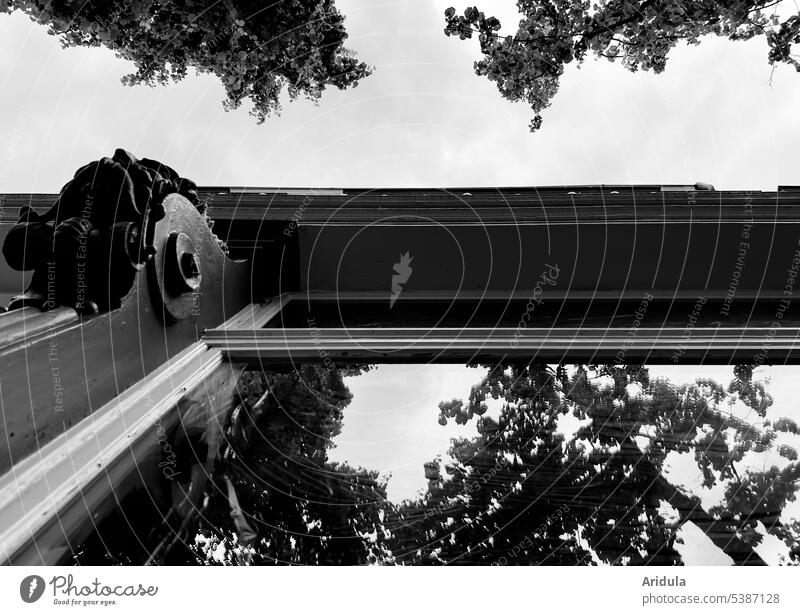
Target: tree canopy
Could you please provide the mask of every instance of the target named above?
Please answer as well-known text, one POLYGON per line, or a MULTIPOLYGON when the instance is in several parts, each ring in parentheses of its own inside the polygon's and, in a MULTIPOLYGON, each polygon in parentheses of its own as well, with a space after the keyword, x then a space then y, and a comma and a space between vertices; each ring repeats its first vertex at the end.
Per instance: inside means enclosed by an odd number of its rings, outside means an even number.
POLYGON ((737 366, 727 387, 705 378, 680 386, 652 377, 642 366, 593 365, 559 366, 507 363, 484 366, 487 372, 465 400, 453 399, 439 403, 439 424, 476 422, 478 436, 453 440, 446 463, 436 458, 423 467, 429 488, 420 497, 395 504, 386 500, 386 482, 377 472, 328 462, 327 455, 351 396, 341 376, 358 374, 364 367, 330 370, 318 365, 304 365, 291 372, 248 372, 239 386, 246 398, 228 438, 233 454, 222 470, 235 482, 242 508, 259 541, 246 548, 239 544, 224 488, 215 480, 197 532, 196 555, 205 563, 487 564, 504 565, 681 564, 681 529, 690 521, 737 564, 764 564, 756 549, 768 533, 788 545, 787 564, 800 564, 800 526, 781 517, 787 503, 794 500, 800 477, 796 451, 783 436, 800 432, 791 419, 767 420, 772 400, 761 382, 754 381, 751 366, 737 366), (714 490, 719 502, 711 507, 666 470, 671 453, 690 459, 703 490, 714 490), (771 463, 753 463, 754 455, 768 454, 771 463), (501 410, 489 412, 489 400, 500 401, 501 410))
POLYGON ((800 14, 783 19, 770 12, 781 0, 686 1, 682 0, 609 0, 599 3, 582 0, 518 0, 517 5, 522 16, 515 34, 502 35, 500 21, 471 6, 461 16, 451 7, 445 11, 445 33, 464 39, 478 37, 483 58, 475 63, 475 72, 495 82, 502 96, 512 101, 527 101, 535 113, 531 126, 532 132, 541 126, 543 112, 557 93, 560 79, 568 63, 581 64, 591 55, 619 62, 630 71, 645 70, 660 74, 665 68, 669 52, 680 42, 696 46, 704 35, 715 35, 734 40, 746 40, 759 36, 766 38, 769 64, 787 63, 800 70, 797 56, 792 53, 793 45, 800 42, 800 14))
POLYGON ((566 368, 514 364, 490 366, 488 376, 474 387, 468 401, 454 400, 440 404, 440 422, 477 420, 478 438, 454 440, 442 474, 438 460, 425 465, 430 487, 422 498, 395 506, 387 524, 394 538, 390 544, 394 562, 416 564, 643 564, 680 565, 679 530, 690 521, 737 564, 764 564, 755 550, 767 532, 783 540, 790 549, 790 563, 800 563, 797 523, 779 519, 784 506, 795 498, 800 471, 792 448, 775 444, 780 433, 797 430, 793 422, 785 419, 759 429, 731 414, 730 405, 744 405, 753 417, 763 419, 772 401, 762 385, 751 380, 752 370, 743 366, 727 388, 707 379, 679 387, 663 380, 650 380, 648 370, 633 366, 577 366, 569 376, 566 368), (664 475, 664 461, 671 452, 693 457, 704 489, 718 488, 724 494, 719 504, 706 510, 698 497, 673 484, 664 475), (744 468, 743 457, 770 450, 777 452, 785 462, 758 471, 744 468), (487 415, 487 399, 503 401, 498 420, 487 415), (565 418, 580 425, 568 434, 559 424, 565 418))
POLYGON ((48 26, 50 34, 56 35, 64 46, 107 47, 135 65, 135 71, 123 79, 123 83, 155 85, 183 79, 190 68, 218 76, 226 92, 225 108, 238 108, 246 98, 252 101, 252 114, 262 123, 267 116, 280 110, 280 96, 285 87, 291 100, 302 95, 316 101, 328 85, 343 89, 354 86, 371 71, 342 45, 347 37, 343 16, 336 8, 333 0, 295 0, 267 3, 250 0, 181 0, 168 2, 153 0, 114 0, 106 2, 80 2, 68 0, 0 0, 0 13, 22 10, 34 21, 48 26))
MULTIPOLYGON (((418 497, 397 503, 386 500, 386 479, 374 471, 330 462, 327 456, 352 396, 342 377, 360 374, 367 366, 330 369, 318 364, 300 365, 289 371, 246 372, 239 382, 236 406, 226 430, 226 449, 205 486, 205 497, 185 529, 181 526, 170 563, 239 564, 304 564, 681 565, 684 528, 691 523, 736 564, 765 564, 759 548, 767 539, 787 545, 779 563, 800 565, 800 523, 783 513, 800 485, 800 464, 793 444, 800 429, 790 418, 768 419, 772 400, 763 383, 754 380, 752 366, 738 366, 727 387, 705 378, 680 386, 650 376, 646 367, 610 365, 549 366, 537 364, 506 363, 489 366, 466 400, 452 399, 439 403, 439 423, 477 424, 477 436, 452 440, 447 460, 438 458, 423 464, 429 488, 418 497)), ((140 511, 115 520, 117 528, 129 528, 127 540, 105 542, 122 532, 106 530, 101 538, 81 547, 75 561, 139 563, 134 554, 157 514, 140 511)))
POLYGON ((289 372, 246 372, 239 383, 242 404, 233 421, 228 439, 230 450, 227 460, 215 474, 207 490, 209 498, 196 529, 195 558, 204 563, 356 564, 375 563, 386 558, 381 546, 387 483, 376 472, 327 461, 332 438, 340 432, 343 411, 353 397, 342 380, 342 375, 355 375, 368 368, 364 366, 333 369, 314 364, 305 364, 289 372), (236 490, 240 506, 247 523, 257 536, 251 545, 241 545, 241 533, 232 520, 222 476, 229 477, 236 490))

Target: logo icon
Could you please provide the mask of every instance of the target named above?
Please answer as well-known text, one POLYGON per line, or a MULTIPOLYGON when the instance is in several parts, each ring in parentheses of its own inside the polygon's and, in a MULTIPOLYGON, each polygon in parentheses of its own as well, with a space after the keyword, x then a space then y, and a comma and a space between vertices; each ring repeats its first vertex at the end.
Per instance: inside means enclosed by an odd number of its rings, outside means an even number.
POLYGON ((30 575, 23 579, 20 585, 20 595, 22 600, 27 603, 32 603, 37 601, 43 595, 45 588, 45 581, 41 576, 35 575, 30 575))
POLYGON ((410 264, 413 259, 408 252, 400 255, 400 260, 392 266, 395 273, 392 277, 390 304, 390 310, 403 291, 402 285, 407 283, 413 271, 410 264))

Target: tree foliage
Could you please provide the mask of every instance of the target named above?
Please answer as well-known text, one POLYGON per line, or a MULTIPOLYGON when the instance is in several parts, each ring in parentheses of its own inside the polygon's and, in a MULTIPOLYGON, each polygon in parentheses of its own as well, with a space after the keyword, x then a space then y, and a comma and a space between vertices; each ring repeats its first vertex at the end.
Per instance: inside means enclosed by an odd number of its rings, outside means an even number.
POLYGON ((289 372, 246 372, 239 384, 242 404, 232 423, 228 440, 230 448, 227 462, 218 470, 209 489, 209 500, 198 528, 195 549, 198 559, 206 563, 361 564, 375 562, 386 557, 381 550, 386 483, 376 472, 327 461, 332 438, 341 431, 342 412, 353 397, 342 380, 342 374, 355 375, 367 368, 357 367, 330 370, 320 365, 305 364, 289 372), (230 518, 230 506, 220 477, 229 476, 235 486, 242 512, 258 538, 252 545, 243 545, 230 518))
POLYGON ((0 0, 0 12, 25 11, 33 21, 48 26, 50 34, 57 35, 64 46, 105 46, 135 64, 135 71, 123 79, 123 83, 155 85, 183 79, 190 68, 217 76, 225 87, 227 108, 238 108, 247 97, 252 101, 252 113, 260 122, 280 108, 280 95, 285 87, 292 100, 302 95, 316 101, 328 86, 345 89, 369 74, 370 69, 342 45, 347 37, 343 16, 336 8, 333 0, 293 0, 266 3, 253 0, 180 0, 176 1, 138 0, 111 0, 107 2, 81 2, 70 0, 0 0))
POLYGON ((738 564, 763 563, 753 549, 762 539, 761 526, 792 548, 792 561, 797 564, 797 525, 780 521, 781 510, 795 497, 800 470, 788 448, 779 450, 786 462, 782 470, 775 466, 759 471, 743 469, 742 457, 772 449, 778 432, 769 425, 759 430, 728 412, 729 405, 745 405, 755 418, 764 417, 771 400, 760 383, 753 382, 745 370, 726 388, 708 379, 679 387, 662 380, 651 380, 645 368, 612 366, 578 366, 570 376, 564 367, 554 371, 543 365, 491 365, 487 377, 474 388, 468 401, 451 400, 440 405, 440 420, 462 423, 477 418, 478 438, 454 440, 444 474, 427 471, 430 486, 422 498, 395 507, 390 517, 393 561, 414 564, 681 564, 677 545, 680 528, 690 520, 738 564), (664 478, 664 461, 670 453, 692 455, 705 488, 724 487, 723 502, 706 511, 699 499, 664 478), (487 399, 502 400, 503 406, 498 421, 486 414, 487 399), (581 421, 575 433, 562 433, 561 420, 581 421))
POLYGON ((745 40, 764 35, 768 45, 769 64, 788 63, 800 71, 800 64, 792 49, 800 40, 800 14, 782 20, 769 11, 781 1, 769 0, 686 1, 682 0, 609 0, 599 3, 582 0, 518 0, 517 5, 522 16, 516 34, 501 35, 501 21, 469 6, 461 16, 451 7, 445 12, 447 36, 455 35, 463 40, 477 35, 483 58, 474 64, 476 73, 495 82, 502 96, 512 101, 527 101, 536 113, 531 123, 532 132, 541 126, 543 110, 547 108, 558 90, 559 82, 567 64, 582 64, 589 54, 619 62, 633 72, 640 69, 659 73, 665 69, 669 52, 680 43, 695 45, 706 35, 722 36, 732 40, 745 40))
POLYGON ((476 424, 478 436, 453 440, 446 461, 438 458, 423 465, 429 488, 421 497, 395 504, 386 501, 386 482, 377 472, 328 462, 328 453, 352 396, 341 377, 360 374, 364 367, 329 370, 319 365, 304 365, 290 372, 247 372, 240 383, 241 404, 228 432, 230 452, 211 484, 194 545, 197 560, 207 563, 416 564, 681 565, 681 528, 691 522, 737 564, 764 564, 755 550, 768 532, 790 547, 786 563, 800 564, 800 528, 780 516, 800 485, 800 467, 795 449, 780 442, 798 430, 791 419, 766 420, 772 401, 763 384, 752 379, 752 366, 738 366, 728 387, 706 378, 681 386, 650 377, 648 370, 639 366, 595 365, 557 366, 505 363, 485 366, 487 373, 465 401, 453 399, 439 403, 439 423, 476 424), (235 483, 241 507, 259 538, 251 545, 241 545, 219 476, 224 474, 235 483), (701 489, 713 489, 719 504, 710 506, 678 481, 666 471, 676 454, 691 462, 701 489), (754 456, 767 453, 781 464, 753 463, 754 456))
MULTIPOLYGON (((477 424, 477 436, 453 440, 447 460, 440 457, 423 464, 429 488, 419 497, 396 504, 386 501, 386 480, 374 471, 329 462, 328 454, 352 396, 341 377, 359 375, 366 367, 329 368, 304 364, 292 371, 246 372, 239 382, 236 406, 226 430, 227 451, 218 461, 188 531, 177 530, 182 541, 166 561, 171 563, 240 564, 489 564, 504 565, 681 564, 682 527, 691 522, 737 564, 764 564, 756 550, 768 534, 788 546, 781 563, 800 565, 800 524, 783 513, 800 485, 800 464, 791 443, 798 430, 792 419, 767 420, 772 400, 762 383, 753 380, 751 366, 738 366, 728 387, 705 378, 680 386, 654 378, 640 366, 580 365, 575 367, 513 364, 492 365, 466 401, 452 399, 439 404, 439 423, 477 424), (242 532, 230 500, 232 484, 249 531, 242 532), (679 456, 681 472, 669 472, 679 456), (697 497, 704 490, 717 504, 697 497)), ((124 532, 108 532, 79 550, 74 559, 80 563, 140 563, 135 554, 150 551, 139 541, 159 515, 145 508, 114 521, 124 532)))

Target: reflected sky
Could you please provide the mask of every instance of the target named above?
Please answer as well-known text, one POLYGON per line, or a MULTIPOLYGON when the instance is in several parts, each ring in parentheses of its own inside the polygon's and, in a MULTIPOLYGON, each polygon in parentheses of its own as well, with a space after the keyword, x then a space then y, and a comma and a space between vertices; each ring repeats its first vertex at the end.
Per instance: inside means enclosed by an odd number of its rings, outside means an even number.
POLYGON ((342 433, 334 440, 336 448, 330 451, 329 458, 334 461, 346 461, 387 474, 391 473, 387 494, 390 500, 398 502, 405 498, 413 498, 428 485, 422 465, 439 455, 445 454, 453 437, 474 437, 478 435, 474 421, 462 426, 450 422, 444 427, 437 425, 438 402, 455 398, 468 398, 471 387, 487 374, 487 368, 448 364, 432 365, 413 365, 379 365, 369 372, 353 378, 345 378, 345 383, 354 395, 344 414, 342 433))
MULTIPOLYGON (((383 364, 360 376, 344 379, 354 396, 344 415, 342 432, 335 440, 336 448, 329 453, 332 460, 345 461, 391 474, 388 490, 389 499, 396 501, 413 497, 427 486, 422 464, 438 455, 445 455, 452 437, 472 437, 478 435, 474 423, 461 426, 450 423, 444 427, 436 425, 439 401, 468 397, 470 389, 488 372, 485 368, 460 365, 401 365, 383 364)), ((800 404, 796 403, 796 382, 800 368, 792 366, 764 366, 755 370, 753 379, 764 380, 775 401, 767 413, 767 418, 787 417, 800 422, 800 404)), ((651 377, 667 379, 677 385, 693 382, 697 377, 710 378, 725 385, 733 378, 731 366, 677 366, 649 365, 651 377)), ((737 416, 755 425, 762 421, 752 410, 743 406, 729 408, 737 416)), ((489 401, 489 413, 499 413, 501 403, 489 401)), ((786 434, 787 441, 796 438, 786 434)))

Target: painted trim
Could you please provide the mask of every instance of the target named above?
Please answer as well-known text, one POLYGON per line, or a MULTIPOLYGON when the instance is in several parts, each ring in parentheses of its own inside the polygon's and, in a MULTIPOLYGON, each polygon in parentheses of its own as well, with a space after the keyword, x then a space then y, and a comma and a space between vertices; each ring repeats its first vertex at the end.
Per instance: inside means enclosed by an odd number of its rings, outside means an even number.
POLYGON ((130 388, 35 453, 14 466, 0 478, 0 534, 1 556, 11 564, 38 565, 56 564, 70 549, 70 537, 85 526, 102 501, 113 495, 120 480, 136 470, 137 450, 151 448, 144 436, 174 409, 178 402, 223 363, 221 353, 197 341, 130 388))

